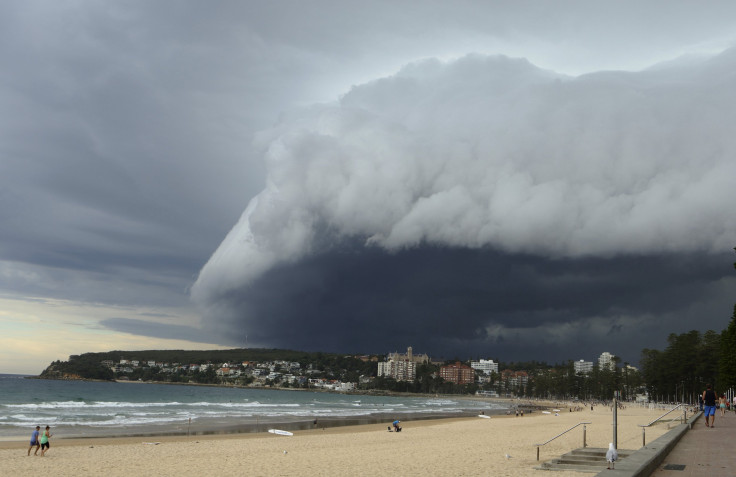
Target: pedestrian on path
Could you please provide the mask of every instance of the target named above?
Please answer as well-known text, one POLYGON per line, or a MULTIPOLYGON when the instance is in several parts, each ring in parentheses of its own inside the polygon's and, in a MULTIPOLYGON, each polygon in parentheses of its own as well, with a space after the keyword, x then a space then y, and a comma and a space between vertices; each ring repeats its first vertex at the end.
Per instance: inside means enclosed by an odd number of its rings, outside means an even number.
POLYGON ((723 393, 719 399, 719 405, 722 417, 725 417, 726 409, 727 398, 726 397, 723 393))
POLYGON ((715 392, 712 388, 712 384, 708 384, 705 391, 703 392, 702 396, 704 403, 704 409, 705 421, 706 427, 714 427, 715 412, 716 406, 716 401, 717 397, 715 392), (709 416, 710 418, 710 424, 709 421, 709 416))

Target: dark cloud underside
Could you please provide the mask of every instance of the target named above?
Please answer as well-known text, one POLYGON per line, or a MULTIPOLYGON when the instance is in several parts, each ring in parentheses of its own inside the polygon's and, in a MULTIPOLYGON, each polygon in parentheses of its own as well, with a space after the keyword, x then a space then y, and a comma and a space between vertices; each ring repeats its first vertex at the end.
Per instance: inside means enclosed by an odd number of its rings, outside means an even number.
POLYGON ((479 250, 425 247, 390 254, 374 247, 367 250, 344 247, 289 265, 280 266, 268 272, 251 287, 222 298, 244 314, 228 317, 226 328, 240 340, 288 348, 317 350, 385 352, 413 345, 415 350, 446 357, 478 355, 514 359, 566 360, 584 356, 588 359, 606 349, 632 362, 638 361, 639 351, 649 343, 663 343, 668 331, 710 325, 719 330, 722 317, 706 317, 699 323, 674 323, 669 321, 672 314, 688 308, 729 272, 724 256, 698 255, 625 256, 614 259, 544 259, 528 255, 507 255, 488 249, 479 250), (559 337, 545 336, 545 331, 569 324, 580 331, 591 317, 611 322, 609 329, 595 333, 588 329, 588 339, 577 342, 577 333, 559 337))

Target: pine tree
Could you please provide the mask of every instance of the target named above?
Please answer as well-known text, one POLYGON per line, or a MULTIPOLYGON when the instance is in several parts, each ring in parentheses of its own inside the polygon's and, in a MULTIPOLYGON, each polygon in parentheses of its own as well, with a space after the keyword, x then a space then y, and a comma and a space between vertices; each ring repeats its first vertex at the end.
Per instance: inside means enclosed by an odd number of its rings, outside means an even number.
POLYGON ((732 318, 727 328, 722 332, 721 336, 718 379, 719 383, 719 389, 724 391, 729 388, 736 387, 736 304, 732 318))
MULTIPOLYGON (((721 337, 719 364, 719 388, 724 390, 732 387, 736 387, 736 304, 732 318, 727 328, 722 332, 721 337)), ((736 268, 736 261, 733 266, 736 268)))

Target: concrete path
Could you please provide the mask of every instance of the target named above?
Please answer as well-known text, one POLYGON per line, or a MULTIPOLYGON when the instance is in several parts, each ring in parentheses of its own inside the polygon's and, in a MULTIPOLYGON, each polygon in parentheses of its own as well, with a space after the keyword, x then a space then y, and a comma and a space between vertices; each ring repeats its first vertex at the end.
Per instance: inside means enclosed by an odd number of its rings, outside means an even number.
POLYGON ((715 425, 712 429, 705 426, 705 418, 701 415, 686 434, 681 438, 659 466, 650 476, 654 477, 732 477, 736 475, 736 451, 734 447, 736 442, 736 413, 727 411, 723 418, 720 414, 720 410, 716 410, 715 425))

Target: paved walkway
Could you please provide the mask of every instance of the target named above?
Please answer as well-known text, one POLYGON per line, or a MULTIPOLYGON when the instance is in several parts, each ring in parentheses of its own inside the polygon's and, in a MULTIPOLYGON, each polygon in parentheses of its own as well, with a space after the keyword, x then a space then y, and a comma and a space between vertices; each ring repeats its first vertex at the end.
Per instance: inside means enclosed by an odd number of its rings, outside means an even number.
POLYGON ((736 452, 734 452, 734 443, 736 439, 736 415, 732 410, 722 417, 717 409, 715 419, 715 425, 712 429, 705 426, 705 418, 701 416, 675 446, 651 477, 689 477, 693 476, 704 477, 733 477, 736 473, 736 452))

